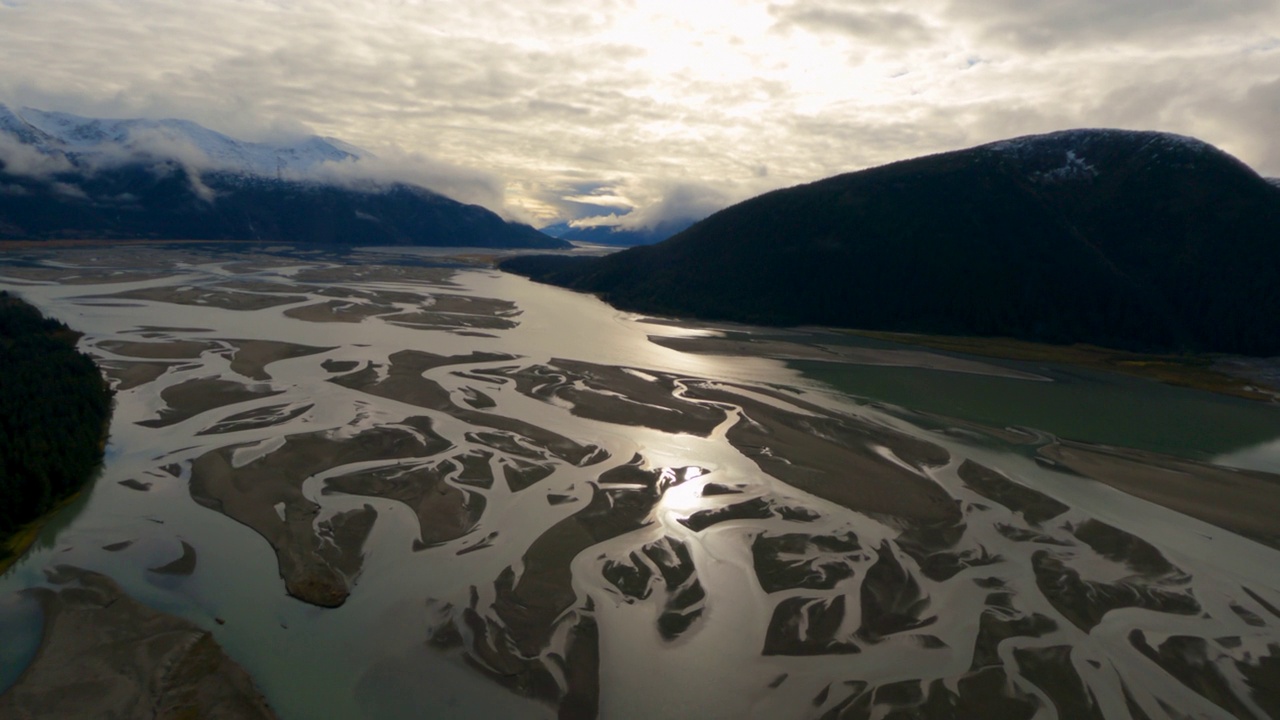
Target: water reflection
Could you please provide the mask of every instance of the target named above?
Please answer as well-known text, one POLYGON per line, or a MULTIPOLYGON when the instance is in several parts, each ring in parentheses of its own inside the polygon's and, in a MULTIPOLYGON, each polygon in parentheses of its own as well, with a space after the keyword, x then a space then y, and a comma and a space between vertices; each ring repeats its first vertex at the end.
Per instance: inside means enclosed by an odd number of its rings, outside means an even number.
MULTIPOLYGON (((95 489, 0 587, 0 598, 40 581, 43 567, 63 561, 110 574, 138 599, 206 626, 255 677, 283 717, 548 716, 554 708, 585 717, 790 717, 936 714, 946 707, 988 717, 1146 713, 1157 717, 1170 702, 1210 717, 1224 709, 1183 678, 1186 663, 1212 665, 1238 706, 1254 713, 1280 623, 1275 550, 1072 474, 1042 451, 1056 442, 1052 434, 1003 430, 1009 423, 1081 428, 1087 439, 1156 444, 1196 436, 1191 455, 1274 438, 1269 412, 1081 376, 1044 383, 906 369, 823 369, 863 402, 821 390, 776 359, 698 355, 649 342, 649 334, 706 336, 704 329, 654 326, 587 298, 496 273, 257 255, 225 259, 186 250, 117 258, 123 268, 161 265, 162 273, 23 287, 29 299, 87 333, 84 341, 122 383, 107 466, 95 489), (1153 429, 1141 413, 1106 422, 1078 418, 1118 402, 1171 416, 1153 429), (184 542, 196 551, 190 576, 154 573, 184 554, 184 542), (336 610, 302 603, 322 575, 336 610), (1005 382, 1039 395, 1014 402, 1005 382), (1101 405, 1072 405, 1064 399, 1083 394, 1101 405)), ((1250 463, 1275 451, 1271 442, 1236 461, 1250 463)), ((2 658, 9 676, 24 660, 13 653, 2 658)), ((11 279, 31 268, 0 268, 11 279)))

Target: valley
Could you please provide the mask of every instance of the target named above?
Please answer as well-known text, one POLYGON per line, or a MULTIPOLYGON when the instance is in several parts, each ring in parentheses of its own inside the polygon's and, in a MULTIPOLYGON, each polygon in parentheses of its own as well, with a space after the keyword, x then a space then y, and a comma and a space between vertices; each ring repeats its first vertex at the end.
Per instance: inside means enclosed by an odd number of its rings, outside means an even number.
POLYGON ((1271 717, 1279 714, 1280 590, 1274 570, 1280 560, 1280 411, 1273 405, 1039 362, 960 356, 837 334, 672 320, 617 311, 596 299, 431 253, 173 245, 18 250, 0 259, 0 284, 85 334, 80 346, 103 366, 117 393, 105 468, 91 490, 46 526, 32 551, 0 578, 0 625, 13 640, 0 654, 0 689, 27 694, 44 676, 23 672, 42 652, 35 595, 58 593, 70 572, 101 594, 115 590, 212 635, 281 717, 566 717, 850 718, 895 716, 1104 717, 1271 717), (1181 430, 1142 431, 1155 417, 1178 415, 1181 430), (1026 393, 1039 416, 1012 402, 976 402, 1026 393), (1121 405, 1150 411, 1082 422, 1121 405))

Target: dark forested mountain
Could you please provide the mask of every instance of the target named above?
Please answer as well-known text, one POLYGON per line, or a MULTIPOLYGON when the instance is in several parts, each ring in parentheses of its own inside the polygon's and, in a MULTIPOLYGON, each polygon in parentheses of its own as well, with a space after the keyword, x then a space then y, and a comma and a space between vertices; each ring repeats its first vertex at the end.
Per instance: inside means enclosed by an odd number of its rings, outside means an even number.
POLYGON ((1280 354, 1280 190, 1232 157, 1198 140, 1162 133, 1107 130, 1077 130, 1022 138, 901 162, 769 193, 725 209, 666 241, 596 259, 514 258, 501 267, 547 282, 596 293, 623 309, 772 324, 808 324, 947 334, 1006 336, 1057 343, 1086 342, 1120 348, 1280 354))
POLYGON ((44 317, 37 309, 0 290, 0 541, 80 488, 90 478, 102 459, 104 438, 111 408, 111 392, 94 362, 74 347, 79 336, 60 322, 44 317))
POLYGON ((370 154, 337 140, 313 136, 284 144, 243 142, 184 120, 100 119, 24 108, 15 112, 0 104, 0 239, 101 238, 228 239, 355 244, 556 248, 570 246, 522 224, 509 223, 483 207, 460 203, 424 188, 401 183, 338 182, 326 171, 352 170, 370 154))
POLYGON ((195 177, 192 171, 176 164, 138 164, 99 170, 89 174, 61 173, 47 180, 8 174, 0 166, 0 239, 102 238, 225 239, 380 245, 473 246, 515 248, 567 248, 570 243, 544 235, 528 225, 509 223, 481 206, 463 204, 422 188, 403 184, 354 189, 330 184, 207 172, 195 177))

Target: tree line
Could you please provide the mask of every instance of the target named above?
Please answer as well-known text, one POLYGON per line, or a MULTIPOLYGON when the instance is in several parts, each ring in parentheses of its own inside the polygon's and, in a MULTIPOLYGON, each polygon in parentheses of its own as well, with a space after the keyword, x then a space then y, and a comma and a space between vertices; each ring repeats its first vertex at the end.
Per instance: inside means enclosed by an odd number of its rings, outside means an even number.
POLYGON ((15 531, 79 490, 91 479, 101 463, 114 394, 92 359, 75 348, 80 335, 8 292, 0 291, 0 542, 9 538, 15 531))

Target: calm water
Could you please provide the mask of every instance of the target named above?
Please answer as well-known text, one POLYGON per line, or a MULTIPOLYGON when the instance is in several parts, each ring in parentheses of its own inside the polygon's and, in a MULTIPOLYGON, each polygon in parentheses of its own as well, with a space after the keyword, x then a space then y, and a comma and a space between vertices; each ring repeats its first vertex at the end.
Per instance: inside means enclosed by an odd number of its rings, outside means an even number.
MULTIPOLYGON (((1008 558, 995 572, 1034 612, 1057 616, 1036 590, 1027 559, 1038 548, 1011 542, 993 529, 1013 516, 961 488, 954 471, 961 458, 976 460, 1070 505, 1069 522, 1095 518, 1142 536, 1190 574, 1204 617, 1114 613, 1089 636, 1067 626, 1024 645, 1070 644, 1080 648, 1076 668, 1104 707, 1124 717, 1117 677, 1134 677, 1145 709, 1166 701, 1211 718, 1228 715, 1190 690, 1169 688, 1123 640, 1127 631, 1243 638, 1245 648, 1280 640, 1276 625, 1253 626, 1225 608, 1234 601, 1258 607, 1238 590, 1244 586, 1280 605, 1280 553, 1111 489, 1047 470, 1018 451, 935 431, 939 423, 913 423, 911 409, 1003 427, 1025 426, 1085 441, 1120 444, 1280 473, 1280 413, 1271 408, 1130 379, 1037 366, 1052 382, 1028 382, 933 371, 699 356, 662 348, 646 339, 660 330, 590 298, 491 271, 461 270, 445 292, 513 301, 521 312, 514 327, 473 334, 408 328, 373 318, 355 324, 304 322, 283 315, 290 308, 328 299, 322 288, 423 293, 421 283, 381 279, 332 281, 303 288, 304 302, 251 311, 95 297, 150 287, 214 287, 235 279, 279 283, 290 293, 299 270, 348 263, 325 256, 245 265, 184 253, 114 261, 106 252, 96 262, 129 266, 167 260, 170 277, 121 283, 28 283, 0 268, 0 283, 86 334, 81 347, 103 360, 123 360, 102 345, 111 341, 263 339, 332 349, 271 364, 269 385, 283 394, 214 410, 165 428, 141 427, 163 407, 159 392, 186 379, 216 377, 241 381, 222 346, 176 366, 156 380, 119 393, 105 469, 83 500, 50 523, 33 551, 0 579, 0 687, 9 685, 32 656, 38 611, 15 592, 44 582, 44 568, 64 562, 109 574, 147 605, 188 618, 208 629, 254 677, 282 718, 554 717, 554 709, 501 688, 452 653, 427 646, 434 608, 490 602, 495 581, 545 530, 584 507, 598 474, 640 453, 652 467, 699 466, 709 475, 663 497, 648 528, 603 542, 573 559, 576 612, 591 612, 600 629, 602 717, 809 717, 831 707, 850 676, 880 682, 955 678, 965 672, 984 596, 966 572, 949 581, 919 580, 940 615, 928 632, 944 641, 946 651, 892 643, 837 657, 761 656, 764 634, 780 596, 764 593, 753 574, 750 542, 763 533, 795 532, 795 524, 775 518, 733 521, 695 533, 679 520, 725 502, 695 493, 703 480, 742 485, 749 495, 795 501, 819 513, 804 532, 855 532, 865 549, 895 540, 898 530, 880 520, 832 505, 770 478, 725 439, 723 428, 705 438, 589 420, 516 391, 513 383, 486 382, 453 371, 538 366, 562 357, 748 386, 793 388, 806 401, 944 446, 957 460, 932 478, 972 509, 966 538, 1008 558), (465 422, 333 384, 326 360, 386 365, 389 355, 405 348, 449 356, 479 351, 510 353, 519 359, 432 370, 427 374, 459 398, 470 389, 493 397, 497 412, 609 450, 611 459, 593 468, 562 465, 533 488, 517 493, 495 484, 478 527, 465 538, 421 551, 411 549, 418 522, 406 506, 388 499, 319 494, 322 478, 308 479, 303 491, 329 514, 371 503, 379 513, 358 583, 346 604, 335 610, 318 609, 285 595, 274 552, 254 531, 191 500, 185 479, 159 471, 223 446, 262 443, 287 434, 384 425, 425 413, 457 448, 476 447, 465 422), (678 642, 663 642, 654 629, 660 601, 627 602, 599 576, 603 558, 624 558, 641 544, 665 536, 687 543, 706 597, 704 614, 678 642), (216 435, 198 434, 218 420, 255 406, 314 406, 281 426, 216 435), (198 549, 197 571, 188 578, 163 577, 146 570, 176 558, 182 540, 198 549), (495 530, 499 536, 484 550, 457 554, 495 530), (145 493, 120 485, 129 478, 152 483, 145 493), (134 544, 116 553, 103 547, 127 540, 134 544), (551 505, 549 495, 569 496, 577 501, 551 505)), ((1079 567, 1114 576, 1108 562, 1081 550, 1079 567)), ((34 256, 37 262, 87 265, 90 257, 34 256)), ((385 262, 389 256, 358 256, 353 264, 385 262)), ((1044 531, 1070 541, 1069 527, 1044 531)))

